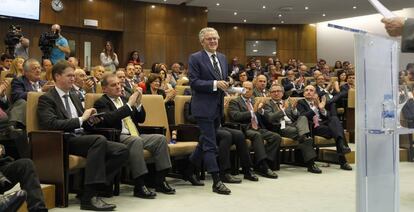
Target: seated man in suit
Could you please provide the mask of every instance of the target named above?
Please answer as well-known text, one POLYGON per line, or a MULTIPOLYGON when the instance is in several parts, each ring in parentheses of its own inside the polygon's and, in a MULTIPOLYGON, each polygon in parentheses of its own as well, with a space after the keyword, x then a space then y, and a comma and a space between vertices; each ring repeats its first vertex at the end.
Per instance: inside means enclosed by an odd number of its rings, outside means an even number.
POLYGON ((0 193, 2 194, 7 191, 11 189, 19 182, 21 189, 27 192, 27 207, 28 211, 33 212, 41 212, 48 211, 46 207, 43 195, 33 162, 29 159, 19 159, 15 161, 13 158, 7 156, 3 145, 0 145, 0 193))
POLYGON ((343 128, 337 116, 331 116, 326 108, 325 110, 326 102, 326 98, 327 97, 323 96, 320 101, 315 88, 312 84, 305 87, 304 95, 305 99, 302 99, 297 102, 297 109, 300 115, 306 116, 312 129, 311 130, 312 134, 320 136, 327 138, 334 138, 336 142, 336 147, 339 159, 340 168, 344 170, 352 170, 352 167, 348 164, 344 154, 349 153, 350 149, 345 144, 345 137, 343 128))
POLYGON ((130 64, 128 64, 125 70, 125 87, 131 90, 134 90, 136 87, 137 82, 135 78, 135 70, 134 65, 130 64))
MULTIPOLYGON (((236 147, 237 156, 240 158, 240 162, 244 175, 244 179, 247 179, 251 181, 258 181, 257 177, 251 170, 252 163, 250 157, 248 147, 246 143, 244 134, 241 130, 233 129, 226 127, 220 126, 217 131, 217 136, 216 136, 218 147, 218 159, 220 171, 220 177, 223 182, 228 183, 241 183, 241 179, 234 177, 230 174, 231 163, 230 162, 230 156, 231 146, 234 144, 236 147)), ((190 102, 186 102, 184 106, 184 116, 186 121, 192 124, 196 124, 196 121, 192 115, 190 110, 191 106, 190 102)), ((224 101, 225 109, 227 106, 228 102, 224 101)))
POLYGON ((290 138, 299 141, 298 149, 300 149, 305 162, 308 168, 308 171, 312 173, 321 173, 322 171, 315 165, 314 160, 317 156, 313 147, 313 141, 311 137, 308 136, 310 132, 307 118, 304 116, 299 116, 298 112, 296 108, 296 101, 292 99, 292 103, 287 100, 282 100, 284 92, 283 87, 280 85, 274 84, 270 89, 270 93, 271 99, 265 103, 264 107, 265 113, 264 115, 267 122, 275 131, 280 131, 282 136, 290 138))
POLYGON ((102 135, 85 134, 84 132, 92 129, 94 124, 101 120, 93 116, 96 112, 95 108, 84 110, 80 101, 74 94, 70 92, 73 86, 75 76, 74 70, 67 61, 61 60, 54 65, 52 71, 52 75, 55 82, 55 88, 50 90, 39 98, 37 114, 39 122, 40 129, 49 130, 60 130, 65 132, 64 138, 69 146, 69 154, 81 156, 86 158, 85 176, 84 189, 81 198, 81 204, 80 208, 83 210, 89 210, 104 211, 113 210, 116 206, 112 204, 105 203, 101 198, 95 196, 99 188, 111 182, 122 166, 127 160, 129 154, 125 145, 120 143, 109 141, 102 135))
POLYGON ((122 96, 122 89, 118 77, 114 74, 107 74, 101 81, 103 88, 104 95, 96 101, 94 106, 99 113, 104 112, 103 120, 99 125, 103 127, 115 128, 121 130, 120 142, 126 144, 130 152, 129 161, 129 166, 132 172, 132 176, 135 181, 134 196, 144 198, 155 198, 156 193, 149 191, 146 187, 144 181, 144 175, 148 172, 144 157, 144 149, 150 151, 154 160, 156 169, 156 191, 168 194, 175 194, 175 189, 171 188, 164 178, 171 167, 171 163, 169 153, 167 141, 165 135, 155 134, 139 134, 138 129, 138 123, 144 123, 146 116, 144 108, 141 103, 142 94, 139 90, 135 92, 127 99, 122 96))
POLYGON ((127 87, 126 86, 126 79, 125 72, 122 70, 117 70, 115 73, 119 80, 121 85, 122 91, 122 96, 126 97, 124 98, 128 98, 132 95, 133 91, 131 88, 127 87))
POLYGON ((26 107, 27 93, 32 91, 37 92, 45 92, 54 87, 54 83, 41 80, 41 68, 40 64, 37 60, 33 59, 29 59, 24 62, 23 67, 24 71, 24 75, 16 78, 12 80, 11 85, 11 99, 13 104, 10 110, 10 121, 15 122, 22 125, 22 127, 26 125, 26 107))
POLYGON ((293 70, 289 70, 286 75, 287 77, 282 79, 281 82, 281 83, 284 88, 285 92, 285 96, 299 97, 303 96, 303 91, 305 80, 303 77, 295 78, 295 73, 293 70))
POLYGON ((255 78, 255 86, 253 92, 253 96, 256 97, 265 97, 269 94, 266 93, 268 92, 266 86, 267 88, 267 77, 265 75, 261 74, 255 78))
POLYGON ((240 96, 230 101, 228 111, 230 119, 233 122, 242 124, 242 127, 246 137, 252 141, 252 145, 255 153, 257 172, 264 177, 273 178, 278 178, 277 174, 269 168, 268 162, 273 163, 278 160, 277 155, 280 146, 281 138, 279 134, 270 131, 266 129, 262 121, 263 109, 263 103, 260 103, 257 107, 253 107, 255 104, 253 96, 253 86, 252 82, 247 81, 243 83, 243 87, 245 88, 246 92, 240 96), (268 142, 265 144, 264 139, 268 142))
POLYGON ((86 93, 87 92, 91 90, 93 86, 93 82, 91 79, 87 79, 87 76, 84 70, 80 68, 76 68, 74 74, 75 72, 75 79, 73 87, 71 91, 78 95, 78 96, 81 101, 83 106, 84 106, 84 102, 86 93))

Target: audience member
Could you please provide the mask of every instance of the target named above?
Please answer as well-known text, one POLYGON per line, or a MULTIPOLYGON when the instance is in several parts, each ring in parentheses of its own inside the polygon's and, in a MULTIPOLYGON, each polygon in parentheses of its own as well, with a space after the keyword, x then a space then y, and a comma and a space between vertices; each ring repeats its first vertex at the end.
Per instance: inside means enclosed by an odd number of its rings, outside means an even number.
POLYGON ((262 75, 259 75, 254 79, 255 85, 253 92, 253 96, 256 97, 266 97, 268 95, 267 88, 267 79, 265 75, 261 74, 262 75))
POLYGON ((327 138, 334 138, 336 143, 336 149, 338 156, 341 169, 346 170, 352 170, 352 167, 348 164, 346 159, 345 154, 350 152, 350 149, 346 145, 345 137, 343 127, 339 120, 337 116, 331 116, 328 112, 325 107, 327 102, 325 95, 320 100, 317 94, 314 86, 309 85, 305 87, 304 94, 305 99, 302 99, 297 102, 297 108, 301 116, 306 116, 311 127, 311 131, 313 135, 318 135, 327 138))
POLYGON ((3 53, 0 58, 0 63, 1 61, 0 68, 0 72, 3 71, 8 71, 10 68, 10 66, 14 58, 12 55, 5 53, 3 53))
POLYGON ((280 135, 274 132, 267 130, 262 119, 263 114, 263 103, 259 103, 256 107, 253 95, 253 85, 250 81, 243 82, 243 87, 246 91, 244 94, 230 101, 228 111, 230 120, 236 123, 240 123, 244 132, 246 137, 252 141, 252 146, 255 153, 256 165, 256 170, 258 174, 268 178, 276 178, 279 176, 269 168, 269 163, 272 168, 277 159, 276 157, 279 150, 281 139, 280 135), (267 141, 265 145, 265 140, 267 141))
POLYGON ((134 65, 141 65, 142 67, 143 63, 144 62, 142 62, 138 51, 135 50, 131 52, 129 56, 128 63, 132 63, 134 65))
POLYGON ((99 113, 104 112, 103 120, 99 125, 106 128, 115 128, 121 131, 120 142, 126 145, 129 150, 129 167, 135 183, 134 196, 149 199, 155 198, 156 194, 147 189, 144 182, 144 175, 148 172, 144 156, 144 149, 150 151, 155 164, 156 174, 155 186, 157 191, 167 194, 175 194, 175 189, 171 188, 165 179, 171 165, 167 141, 165 135, 155 134, 140 134, 138 130, 138 123, 143 123, 146 117, 144 108, 141 103, 142 93, 140 90, 135 91, 128 99, 122 96, 122 89, 119 80, 115 74, 105 75, 102 81, 104 95, 96 101, 94 106, 99 113))
POLYGON ((106 41, 105 47, 103 51, 100 54, 101 67, 102 66, 103 66, 105 71, 106 69, 112 73, 116 71, 116 68, 119 64, 118 57, 116 53, 114 52, 114 48, 112 42, 108 41, 106 41))
POLYGON ((313 140, 310 136, 310 131, 307 118, 304 116, 299 115, 299 113, 296 108, 296 100, 292 99, 282 100, 284 93, 283 86, 279 85, 272 85, 270 89, 270 93, 271 99, 267 101, 264 105, 264 116, 267 122, 270 126, 273 131, 277 132, 281 132, 281 136, 287 137, 299 141, 298 149, 301 150, 302 156, 307 167, 309 172, 314 173, 321 173, 322 171, 315 165, 314 161, 317 156, 313 147, 313 140))
POLYGON ((44 75, 43 75, 42 79, 48 81, 53 81, 52 74, 52 69, 53 65, 51 61, 49 60, 51 59, 43 59, 42 62, 42 71, 44 75))
POLYGON ((19 77, 23 75, 23 63, 26 61, 22 58, 20 58, 18 57, 13 60, 10 66, 9 73, 4 77, 15 78, 19 77))

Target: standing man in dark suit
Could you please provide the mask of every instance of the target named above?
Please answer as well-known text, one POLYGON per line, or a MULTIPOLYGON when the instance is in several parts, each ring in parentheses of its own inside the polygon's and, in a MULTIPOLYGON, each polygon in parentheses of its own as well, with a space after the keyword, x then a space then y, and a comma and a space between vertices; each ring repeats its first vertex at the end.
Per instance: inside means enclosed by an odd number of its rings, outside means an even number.
POLYGON ((128 146, 129 152, 129 165, 132 176, 135 181, 134 196, 144 198, 155 198, 156 193, 149 191, 146 187, 144 181, 144 175, 148 172, 144 157, 144 149, 150 151, 156 168, 156 191, 168 194, 175 194, 175 189, 171 188, 165 179, 171 166, 171 164, 166 136, 158 134, 139 134, 139 128, 138 123, 143 123, 146 117, 146 113, 142 104, 141 105, 142 92, 139 90, 135 92, 127 99, 122 95, 122 89, 119 78, 114 74, 105 75, 101 82, 103 89, 104 95, 96 101, 94 106, 99 113, 104 112, 103 120, 98 124, 103 127, 115 128, 121 130, 120 142, 128 146))
POLYGON ((350 148, 345 145, 345 137, 343 128, 337 116, 330 115, 328 111, 325 107, 327 103, 325 98, 327 97, 323 96, 320 101, 315 88, 312 84, 305 87, 304 94, 305 99, 299 100, 297 104, 297 109, 301 115, 306 116, 311 126, 311 130, 313 135, 318 135, 327 138, 334 138, 336 143, 336 147, 339 159, 340 168, 344 170, 352 170, 352 167, 348 164, 346 159, 345 154, 350 152, 350 148))
POLYGON ((386 18, 382 19, 382 21, 385 25, 387 32, 390 36, 402 36, 401 49, 402 52, 414 52, 414 19, 407 18, 401 17, 397 17, 393 18, 386 18))
POLYGON ((196 120, 200 130, 200 135, 199 142, 195 150, 190 157, 190 161, 197 166, 201 166, 201 163, 204 159, 204 166, 208 173, 212 174, 213 182, 213 192, 221 194, 229 194, 232 192, 221 182, 219 174, 219 169, 216 158, 217 154, 216 131, 220 125, 223 114, 224 98, 224 93, 228 88, 229 84, 225 81, 228 75, 227 67, 228 68, 226 56, 217 52, 219 37, 218 32, 213 28, 206 28, 202 29, 199 33, 199 40, 204 49, 192 54, 189 59, 189 72, 190 86, 192 90, 192 96, 191 111, 196 120))
POLYGON ((113 210, 116 206, 112 204, 105 203, 102 199, 96 196, 96 192, 98 188, 111 182, 113 178, 128 158, 128 150, 124 144, 108 141, 104 136, 100 135, 85 134, 83 130, 90 130, 97 121, 93 116, 96 112, 95 108, 84 110, 78 97, 74 94, 69 92, 72 89, 75 77, 74 70, 67 61, 62 60, 54 65, 52 71, 52 75, 55 82, 55 88, 50 90, 39 98, 37 114, 40 128, 47 130, 62 130, 67 134, 63 137, 69 145, 69 154, 78 155, 86 158, 85 178, 84 189, 81 199, 81 210, 87 210, 104 211, 113 210))
POLYGON ((280 134, 267 130, 262 119, 264 112, 263 107, 263 103, 259 103, 257 107, 255 104, 253 94, 253 84, 249 81, 243 82, 243 87, 246 91, 244 94, 230 101, 228 110, 229 116, 231 121, 241 124, 246 137, 252 141, 252 145, 255 153, 256 167, 258 174, 268 178, 278 178, 277 174, 270 169, 268 163, 274 164, 275 161, 278 160, 277 155, 281 140, 280 134), (265 140, 267 141, 265 146, 265 140))
POLYGON ((270 89, 270 93, 271 99, 266 102, 264 106, 265 111, 264 115, 267 122, 274 129, 272 130, 280 131, 282 136, 290 138, 299 141, 298 147, 301 151, 304 161, 306 164, 309 172, 314 173, 321 173, 322 171, 315 165, 314 160, 317 156, 313 147, 313 141, 309 134, 310 134, 310 131, 307 118, 304 116, 300 116, 296 108, 296 101, 292 99, 292 101, 282 100, 283 95, 284 93, 283 86, 274 83, 270 89))

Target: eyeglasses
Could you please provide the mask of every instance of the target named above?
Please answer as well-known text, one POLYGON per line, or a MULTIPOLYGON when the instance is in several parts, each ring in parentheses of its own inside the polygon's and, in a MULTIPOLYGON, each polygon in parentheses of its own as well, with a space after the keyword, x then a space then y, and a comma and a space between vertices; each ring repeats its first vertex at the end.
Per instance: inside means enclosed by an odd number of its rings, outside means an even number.
POLYGON ((283 92, 282 90, 271 90, 270 93, 274 93, 283 92))
POLYGON ((203 38, 206 40, 210 41, 214 41, 218 40, 218 37, 210 37, 208 38, 203 38))

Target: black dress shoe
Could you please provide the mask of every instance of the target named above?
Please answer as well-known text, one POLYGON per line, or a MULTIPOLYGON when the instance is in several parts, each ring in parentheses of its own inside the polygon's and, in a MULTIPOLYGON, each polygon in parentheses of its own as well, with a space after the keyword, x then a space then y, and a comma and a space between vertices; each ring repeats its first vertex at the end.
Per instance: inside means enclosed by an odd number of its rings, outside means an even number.
POLYGON ((248 172, 247 170, 244 174, 244 179, 246 179, 252 181, 257 181, 259 180, 257 176, 250 170, 248 172))
POLYGON ((242 182, 242 180, 231 175, 232 174, 225 173, 227 174, 220 175, 220 178, 222 182, 226 183, 230 183, 237 184, 242 182))
POLYGON ((0 198, 0 211, 17 211, 24 202, 26 199, 26 193, 24 190, 20 190, 10 194, 5 195, 1 197, 0 198))
POLYGON ((264 177, 273 179, 277 179, 278 177, 278 176, 275 172, 268 168, 269 169, 263 170, 264 169, 260 170, 260 169, 256 171, 258 174, 264 177))
POLYGON ((340 169, 347 170, 347 171, 351 171, 352 169, 352 167, 347 163, 342 164, 340 165, 340 169))
POLYGON ((204 183, 197 179, 195 175, 193 174, 189 174, 191 175, 184 175, 183 178, 185 181, 189 181, 193 186, 204 186, 204 183))
POLYGON ((317 165, 313 163, 313 164, 308 166, 307 171, 313 173, 320 174, 323 172, 316 166, 317 165))
POLYGON ((137 185, 134 189, 134 194, 132 194, 136 197, 147 199, 154 199, 156 197, 156 193, 151 191, 145 186, 137 187, 137 185))
POLYGON ((220 180, 219 182, 218 182, 212 186, 213 192, 220 194, 229 195, 231 192, 231 190, 226 187, 220 180))
POLYGON ((165 180, 161 185, 157 185, 156 187, 156 191, 159 192, 161 192, 165 194, 174 194, 176 193, 175 189, 170 186, 165 180))
POLYGON ((87 202, 81 202, 81 204, 80 209, 83 210, 102 211, 113 211, 116 207, 117 206, 113 204, 109 204, 105 202, 99 197, 93 197, 87 202))

